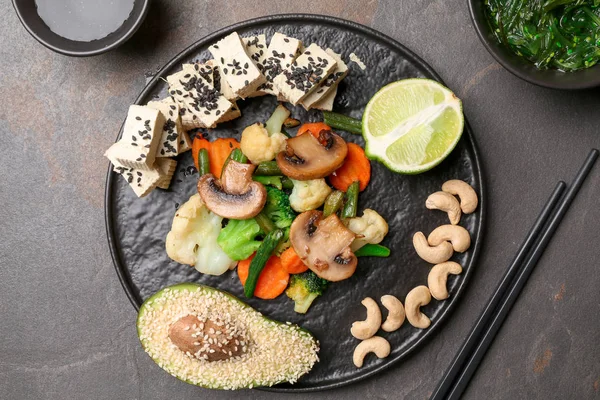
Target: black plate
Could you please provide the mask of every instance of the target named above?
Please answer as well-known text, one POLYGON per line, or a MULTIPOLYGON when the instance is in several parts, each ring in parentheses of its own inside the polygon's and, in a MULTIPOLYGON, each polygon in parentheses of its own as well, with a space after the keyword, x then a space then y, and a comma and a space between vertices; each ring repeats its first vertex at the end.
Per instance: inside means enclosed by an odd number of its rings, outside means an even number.
MULTIPOLYGON (((309 374, 294 385, 280 385, 269 390, 296 392, 328 389, 351 383, 375 374, 404 358, 437 331, 455 304, 475 266, 481 243, 485 202, 481 170, 477 151, 470 128, 466 126, 464 135, 457 147, 443 163, 428 173, 412 176, 394 174, 377 162, 372 162, 372 181, 359 200, 361 208, 374 208, 389 221, 390 232, 383 243, 393 250, 389 259, 361 258, 357 272, 350 279, 331 285, 324 295, 316 301, 305 316, 294 313, 292 301, 284 295, 272 301, 253 299, 247 302, 269 317, 299 324, 314 333, 321 343, 320 361, 309 374), (382 295, 393 294, 403 301, 410 288, 426 283, 430 266, 417 256, 412 246, 412 233, 421 230, 427 234, 437 226, 448 223, 446 213, 426 210, 424 202, 429 194, 439 190, 443 182, 452 178, 464 179, 474 186, 480 197, 480 208, 473 214, 463 217, 461 223, 471 234, 473 244, 468 251, 453 258, 464 267, 463 275, 449 278, 450 299, 442 302, 432 301, 423 311, 432 318, 432 326, 426 330, 415 329, 407 323, 396 332, 382 334, 391 342, 392 352, 387 359, 367 358, 364 368, 358 369, 352 364, 352 353, 358 341, 350 336, 349 328, 352 322, 364 318, 365 312, 360 302, 367 295, 378 300, 382 295)), ((243 299, 242 288, 234 271, 219 277, 202 275, 189 266, 184 266, 170 260, 163 246, 177 206, 185 202, 196 190, 197 174, 188 175, 187 167, 193 165, 191 154, 187 152, 179 157, 178 170, 168 191, 156 190, 146 198, 138 199, 125 181, 109 170, 107 180, 105 206, 108 240, 118 275, 129 298, 137 309, 143 300, 165 286, 186 281, 198 282, 225 290, 243 299)), ((136 100, 136 104, 145 104, 156 96, 163 97, 167 88, 162 78, 179 70, 184 62, 209 59, 208 46, 233 31, 246 35, 279 31, 300 39, 306 43, 314 42, 342 53, 345 60, 353 51, 367 64, 366 72, 351 62, 351 72, 340 88, 334 109, 359 118, 367 102, 379 88, 390 82, 405 78, 424 77, 440 80, 437 74, 419 58, 399 43, 371 29, 354 23, 328 17, 308 15, 281 15, 247 21, 221 30, 199 41, 178 55, 157 74, 136 100)), ((275 97, 262 97, 240 102, 243 117, 209 132, 210 137, 238 137, 244 127, 257 121, 265 121, 276 105, 275 97)), ((320 111, 306 112, 296 106, 292 115, 304 121, 321 119, 320 111)), ((343 134, 346 139, 362 143, 362 138, 355 135, 343 134)))

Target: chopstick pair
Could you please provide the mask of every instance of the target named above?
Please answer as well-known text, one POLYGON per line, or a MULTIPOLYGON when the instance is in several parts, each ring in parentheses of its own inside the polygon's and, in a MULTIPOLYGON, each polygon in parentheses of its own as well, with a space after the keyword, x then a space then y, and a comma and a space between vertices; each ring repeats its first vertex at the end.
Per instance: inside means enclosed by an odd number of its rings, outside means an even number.
POLYGON ((562 196, 567 186, 564 181, 559 181, 549 199, 539 215, 514 259, 472 330, 468 336, 429 400, 454 400, 460 398, 488 349, 538 261, 541 257, 550 240, 597 159, 599 155, 598 149, 592 149, 568 191, 562 196))

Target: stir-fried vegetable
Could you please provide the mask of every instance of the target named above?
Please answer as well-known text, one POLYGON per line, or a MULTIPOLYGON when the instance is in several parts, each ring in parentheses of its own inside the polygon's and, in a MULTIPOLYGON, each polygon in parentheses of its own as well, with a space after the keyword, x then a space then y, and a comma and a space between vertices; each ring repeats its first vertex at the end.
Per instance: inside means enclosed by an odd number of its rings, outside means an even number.
POLYGON ((256 251, 262 243, 255 238, 261 233, 261 228, 255 219, 237 220, 231 219, 228 223, 220 232, 217 239, 217 243, 230 258, 237 261, 246 259, 256 251))
POLYGON ((298 255, 293 247, 289 247, 288 249, 283 252, 280 256, 282 266, 286 269, 288 273, 292 274, 296 274, 304 272, 308 270, 308 266, 304 264, 298 255))
POLYGON ((289 288, 286 291, 286 295, 295 302, 294 310, 298 313, 305 314, 315 299, 320 296, 327 287, 329 282, 327 280, 320 278, 310 270, 301 274, 291 276, 289 288))
POLYGON ((296 216, 295 212, 292 210, 288 196, 282 191, 274 187, 266 187, 267 193, 267 200, 263 211, 274 223, 277 228, 283 228, 281 229, 289 228, 296 216))
POLYGON ((390 249, 384 246, 377 244, 367 244, 362 247, 353 253, 358 257, 362 257, 366 256, 375 257, 388 257, 390 254, 390 249))
POLYGON ((325 123, 333 128, 343 130, 352 133, 360 135, 362 134, 362 121, 349 117, 345 115, 332 112, 328 111, 323 111, 324 121, 325 123))
POLYGON ((487 0, 488 16, 498 40, 517 54, 524 57, 535 64, 539 69, 556 68, 565 71, 571 71, 590 67, 596 64, 600 58, 600 0, 487 0))
POLYGON ((264 162, 261 162, 257 167, 253 175, 262 176, 279 176, 283 175, 281 171, 278 166, 276 161, 268 161, 264 162))
POLYGON ((366 156, 364 150, 358 145, 354 143, 347 143, 348 148, 348 152, 343 165, 328 177, 330 183, 337 189, 343 191, 347 191, 351 184, 355 181, 359 181, 360 191, 365 190, 371 178, 371 167, 370 162, 366 156))
POLYGON ((283 125, 290 116, 290 111, 281 104, 279 104, 265 124, 265 127, 270 136, 276 133, 280 133, 283 125))
MULTIPOLYGON (((275 249, 280 242, 284 235, 283 231, 281 229, 277 229, 267 234, 264 240, 258 249, 253 259, 251 260, 248 272, 247 278, 244 283, 244 293, 247 298, 253 297, 257 284, 260 275, 275 249)), ((238 269, 238 275, 240 272, 238 269)))
POLYGON ((337 212, 343 205, 344 196, 345 196, 344 192, 340 191, 341 190, 337 190, 330 193, 326 199, 324 205, 324 212, 323 210, 324 217, 326 217, 337 212))
MULTIPOLYGON (((284 269, 279 258, 275 256, 271 256, 267 261, 257 280, 253 295, 261 299, 274 299, 284 292, 288 285, 290 277, 289 273, 284 269)), ((252 256, 246 260, 240 261, 237 268, 238 276, 242 285, 246 285, 249 274, 250 266, 256 256, 252 256)))
POLYGON ((358 204, 359 182, 355 180, 349 187, 346 193, 345 202, 341 212, 341 218, 352 218, 356 216, 358 204))
POLYGON ((318 138, 321 131, 325 130, 326 131, 331 131, 331 127, 325 123, 323 122, 315 122, 313 123, 305 123, 301 125, 297 132, 297 135, 300 135, 306 132, 308 132, 315 137, 318 138))
POLYGON ((209 159, 208 150, 204 148, 203 148, 199 150, 198 155, 197 167, 199 175, 200 176, 201 176, 210 172, 210 163, 209 159))
POLYGON ((254 177, 253 175, 253 180, 262 184, 266 186, 269 185, 281 190, 283 188, 282 183, 282 177, 280 176, 259 176, 255 175, 254 177))

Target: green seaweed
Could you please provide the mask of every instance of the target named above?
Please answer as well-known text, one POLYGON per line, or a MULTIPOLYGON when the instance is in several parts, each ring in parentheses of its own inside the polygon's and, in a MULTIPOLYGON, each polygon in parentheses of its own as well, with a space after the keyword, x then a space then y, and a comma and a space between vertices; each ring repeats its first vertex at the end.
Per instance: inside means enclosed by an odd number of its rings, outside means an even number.
POLYGON ((539 69, 553 68, 563 71, 573 71, 591 67, 600 60, 600 0, 486 0, 487 15, 493 30, 499 42, 507 46, 514 52, 532 62, 539 69))

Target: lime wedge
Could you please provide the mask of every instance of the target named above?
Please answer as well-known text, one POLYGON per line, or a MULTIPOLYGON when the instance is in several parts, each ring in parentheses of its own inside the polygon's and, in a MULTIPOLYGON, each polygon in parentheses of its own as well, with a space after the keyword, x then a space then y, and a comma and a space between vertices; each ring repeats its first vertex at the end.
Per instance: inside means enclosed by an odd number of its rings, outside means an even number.
POLYGON ((370 158, 378 160, 395 172, 406 174, 417 174, 429 170, 437 165, 450 154, 458 142, 463 132, 464 120, 461 101, 447 88, 435 81, 427 79, 407 79, 388 84, 377 92, 369 102, 365 110, 362 121, 363 133, 366 143, 366 153, 370 158))

